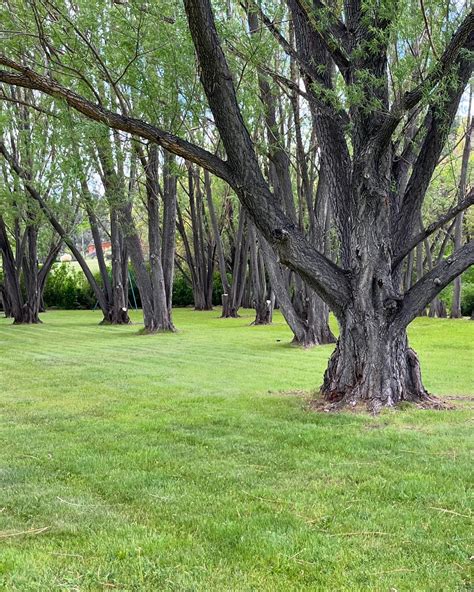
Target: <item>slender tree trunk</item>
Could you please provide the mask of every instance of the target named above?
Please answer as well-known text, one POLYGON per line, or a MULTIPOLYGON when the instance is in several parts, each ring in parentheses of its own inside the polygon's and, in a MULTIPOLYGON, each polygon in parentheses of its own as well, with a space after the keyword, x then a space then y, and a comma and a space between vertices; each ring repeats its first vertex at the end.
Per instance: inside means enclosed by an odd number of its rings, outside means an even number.
MULTIPOLYGON (((471 149, 471 138, 474 124, 474 120, 470 119, 472 96, 472 87, 471 89, 468 113, 469 117, 463 152, 460 178, 458 192, 458 200, 461 201, 464 197, 466 190, 469 161, 471 149)), ((454 281, 453 288, 453 294, 451 310, 451 318, 462 318, 461 303, 461 285, 462 279, 459 275, 454 281)), ((462 241, 463 211, 456 216, 454 234, 454 250, 459 249, 462 245, 462 241)))
MULTIPOLYGON (((231 290, 229 296, 229 305, 226 309, 226 316, 229 318, 237 318, 239 309, 241 305, 245 283, 246 265, 247 259, 248 245, 245 231, 246 219, 245 210, 241 207, 239 211, 239 223, 237 233, 235 239, 235 243, 231 290)), ((224 309, 222 315, 224 317, 224 309)))
POLYGON ((172 296, 176 239, 177 194, 177 177, 174 168, 176 164, 175 156, 165 151, 164 155, 163 178, 164 176, 163 189, 163 221, 162 244, 162 265, 163 269, 168 311, 170 316, 172 309, 172 296))
POLYGON ((128 312, 128 273, 126 273, 126 266, 123 260, 125 254, 124 249, 119 222, 118 213, 114 207, 111 207, 110 216, 111 227, 110 225, 112 252, 112 293, 109 317, 106 322, 116 325, 125 324, 129 324, 130 320, 128 312))
POLYGON ((148 230, 148 236, 150 252, 150 285, 151 291, 150 295, 152 318, 147 314, 145 324, 146 332, 169 331, 175 331, 168 305, 168 298, 162 264, 159 209, 158 192, 158 148, 155 144, 150 147, 150 152, 146 168, 147 188, 148 230))
POLYGON ((268 296, 265 275, 265 269, 262 256, 258 249, 257 238, 257 233, 254 224, 249 221, 249 240, 250 262, 250 275, 253 304, 256 312, 256 316, 253 325, 264 325, 271 324, 273 311, 271 299, 268 296))

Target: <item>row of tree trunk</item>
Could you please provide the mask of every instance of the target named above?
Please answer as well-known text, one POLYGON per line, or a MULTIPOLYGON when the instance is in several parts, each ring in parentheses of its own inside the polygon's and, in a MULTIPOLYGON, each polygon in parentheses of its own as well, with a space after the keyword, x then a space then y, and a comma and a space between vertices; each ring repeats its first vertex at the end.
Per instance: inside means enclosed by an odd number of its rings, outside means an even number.
MULTIPOLYGON (((181 179, 174 156, 150 143, 147 150, 134 141, 131 159, 127 162, 118 132, 103 132, 88 149, 91 166, 101 179, 107 212, 107 221, 97 215, 97 195, 91 192, 86 165, 80 180, 77 207, 81 206, 87 217, 97 257, 100 281, 95 278, 70 233, 74 220, 68 225, 61 222, 33 180, 32 171, 20 165, 18 156, 1 141, 0 151, 15 175, 15 191, 21 182, 29 197, 29 207, 14 221, 11 230, 0 216, 0 247, 3 262, 4 278, 0 288, 4 311, 18 323, 38 323, 45 281, 63 243, 69 247, 91 286, 106 324, 128 324, 128 262, 131 262, 143 309, 145 332, 174 331, 172 316, 172 285, 175 264, 192 289, 196 310, 212 310, 215 271, 219 274, 222 290, 222 318, 237 317, 241 306, 255 308, 254 325, 271 324, 275 306, 280 309, 294 335, 293 343, 306 347, 336 342, 328 323, 329 308, 301 277, 280 264, 273 250, 248 216, 244 207, 235 208, 228 193, 223 197, 221 211, 217 211, 210 173, 186 162, 185 183, 181 179), (38 211, 48 220, 55 233, 42 265, 38 265, 38 211), (144 251, 134 211, 140 182, 145 186, 143 204, 149 249, 148 258, 144 251), (107 268, 102 243, 104 228, 111 243, 111 273, 107 268), (178 202, 178 182, 187 198, 184 204, 178 202), (182 248, 176 251, 176 229, 181 239, 182 248)), ((265 76, 259 75, 260 96, 265 114, 263 127, 256 132, 264 135, 270 148, 265 170, 276 199, 286 215, 326 257, 332 258, 334 237, 331 203, 329 196, 330 178, 329 163, 307 155, 303 146, 298 95, 291 96, 293 137, 285 135, 281 118, 278 124, 279 97, 274 95, 265 76), (296 185, 293 184, 289 154, 292 141, 296 147, 296 185)), ((463 216, 461 212, 447 227, 442 227, 431 241, 425 239, 412 250, 406 259, 402 276, 405 291, 441 260, 450 245, 461 247, 463 216)), ((470 119, 466 130, 458 194, 460 202, 465 194, 473 124, 470 119)), ((456 278, 451 313, 452 318, 461 317, 461 278, 456 278)), ((448 315, 443 302, 437 296, 424 314, 439 317, 448 315)), ((251 35, 259 29, 256 15, 250 11, 248 18, 251 35)), ((315 111, 312 115, 314 139, 318 122, 315 111)))

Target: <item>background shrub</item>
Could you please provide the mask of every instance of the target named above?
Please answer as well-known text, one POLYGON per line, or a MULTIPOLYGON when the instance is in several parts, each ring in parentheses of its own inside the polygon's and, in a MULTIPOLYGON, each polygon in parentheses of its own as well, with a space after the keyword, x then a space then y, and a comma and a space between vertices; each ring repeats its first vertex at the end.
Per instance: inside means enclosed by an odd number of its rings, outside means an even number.
MULTIPOLYGON (((96 300, 92 290, 89 285, 82 271, 76 270, 69 263, 63 263, 59 264, 55 264, 48 275, 43 295, 43 300, 46 307, 53 307, 65 309, 90 309, 94 307, 96 300)), ((100 277, 95 278, 100 282, 100 277)))

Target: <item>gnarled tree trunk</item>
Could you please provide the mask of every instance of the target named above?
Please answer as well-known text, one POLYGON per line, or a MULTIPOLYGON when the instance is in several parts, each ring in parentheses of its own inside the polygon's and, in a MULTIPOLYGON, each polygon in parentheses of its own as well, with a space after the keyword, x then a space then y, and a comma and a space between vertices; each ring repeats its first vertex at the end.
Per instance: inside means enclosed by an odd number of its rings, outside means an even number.
POLYGON ((348 308, 343 318, 339 321, 340 335, 326 371, 321 391, 325 400, 335 406, 354 406, 360 403, 364 404, 374 412, 378 412, 382 407, 395 405, 403 401, 414 402, 423 402, 428 398, 428 394, 422 383, 419 361, 416 354, 409 346, 405 330, 393 332, 390 319, 386 315, 374 312, 368 312, 366 308, 358 309, 354 306, 348 308))

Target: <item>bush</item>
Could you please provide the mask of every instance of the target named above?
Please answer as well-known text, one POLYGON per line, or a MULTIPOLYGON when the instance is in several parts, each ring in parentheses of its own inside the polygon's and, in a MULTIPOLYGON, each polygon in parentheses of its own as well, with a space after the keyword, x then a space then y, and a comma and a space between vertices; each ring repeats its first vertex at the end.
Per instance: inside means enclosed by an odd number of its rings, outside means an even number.
POLYGON ((181 307, 188 306, 192 306, 194 303, 193 293, 192 289, 187 282, 184 277, 181 273, 177 273, 174 278, 173 285, 173 293, 172 298, 173 306, 181 307))
POLYGON ((90 309, 94 307, 96 303, 95 297, 82 271, 76 270, 68 263, 54 264, 49 274, 46 283, 43 296, 44 303, 46 307, 53 307, 65 309, 90 309))
POLYGON ((463 316, 470 316, 474 310, 474 283, 463 282, 461 292, 461 309, 463 316))

